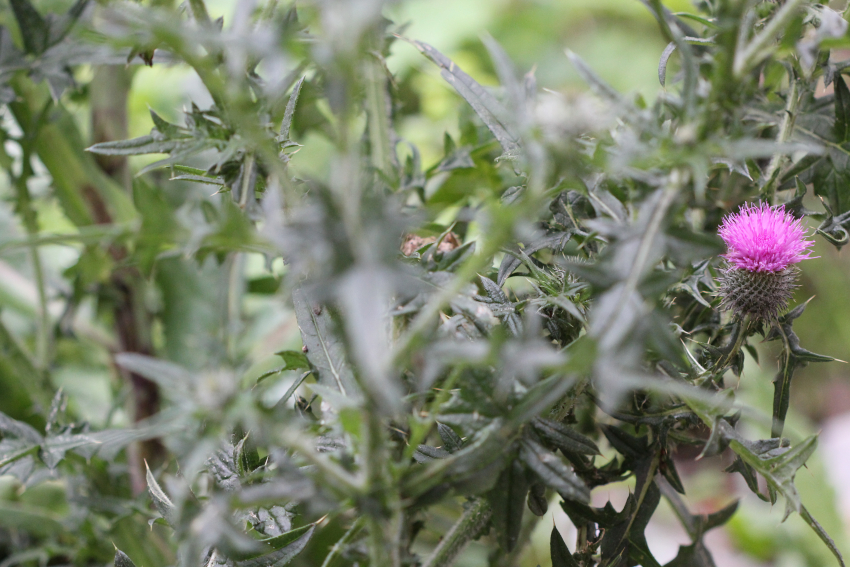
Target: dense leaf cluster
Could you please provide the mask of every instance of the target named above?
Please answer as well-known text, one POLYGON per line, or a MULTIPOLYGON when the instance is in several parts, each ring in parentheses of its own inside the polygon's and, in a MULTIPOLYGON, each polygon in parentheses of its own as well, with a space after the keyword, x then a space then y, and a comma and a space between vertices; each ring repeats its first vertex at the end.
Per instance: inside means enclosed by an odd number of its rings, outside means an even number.
POLYGON ((850 93, 842 74, 850 65, 830 59, 830 47, 848 46, 847 23, 837 11, 803 0, 749 3, 726 0, 701 1, 694 13, 671 14, 658 0, 645 0, 669 46, 660 56, 659 78, 669 89, 652 102, 614 91, 574 53, 566 54, 592 92, 568 97, 538 88, 533 71, 521 76, 494 38, 482 39, 502 87, 486 89, 443 54, 383 17, 381 0, 320 0, 297 7, 244 2, 231 21, 211 20, 203 1, 134 3, 78 1, 61 14, 45 14, 28 0, 15 0, 0 32, 0 99, 9 111, 2 137, 17 153, 0 155, 26 235, 2 242, 0 253, 28 252, 41 303, 34 313, 34 352, 0 324, 0 559, 3 565, 28 563, 264 567, 295 565, 450 566, 472 539, 487 538, 490 565, 514 565, 539 517, 559 505, 578 530, 575 546, 551 531, 552 566, 659 567, 643 532, 664 497, 692 540, 667 567, 715 565, 702 536, 734 515, 736 502, 705 516, 688 510, 675 456, 680 446, 698 445, 704 457, 723 453, 757 496, 801 515, 844 565, 836 546, 801 501, 793 482, 817 441, 782 438, 794 371, 804 363, 833 360, 804 349, 792 326, 805 304, 772 321, 738 319, 720 306, 717 224, 741 203, 761 199, 820 221, 817 233, 839 248, 850 240, 850 93), (121 89, 100 76, 78 85, 81 64, 125 72, 126 64, 187 65, 197 74, 213 101, 208 108, 191 103, 180 125, 151 112, 154 128, 146 137, 103 137, 88 148, 67 103, 89 96, 97 125, 98 89, 121 89), (419 50, 460 97, 460 136, 445 135, 443 157, 426 169, 416 146, 401 138, 394 125, 420 111, 408 77, 392 77, 386 64, 392 45, 419 50), (49 375, 63 363, 62 348, 101 353, 122 381, 133 425, 97 430, 65 410, 65 394, 53 391, 49 375), (743 411, 726 379, 741 372, 756 335, 782 343, 770 439, 747 439, 737 427, 743 411), (262 296, 291 304, 302 338, 301 350, 279 350, 276 367, 256 370, 244 295, 262 296), (31 184, 41 166, 52 179, 51 193, 73 230, 60 234, 43 232, 31 184), (72 243, 78 255, 58 288, 44 279, 42 245, 72 243), (299 174, 299 151, 310 136, 330 141, 325 177, 299 174), (634 487, 622 508, 591 505, 592 489, 630 479, 634 487), (164 153, 128 179, 122 157, 164 153), (263 258, 265 274, 246 277, 246 258, 263 258), (808 210, 802 201, 810 192, 822 198, 822 210, 808 210), (202 184, 211 197, 193 198, 189 183, 202 184), (821 78, 835 93, 815 91, 821 78))

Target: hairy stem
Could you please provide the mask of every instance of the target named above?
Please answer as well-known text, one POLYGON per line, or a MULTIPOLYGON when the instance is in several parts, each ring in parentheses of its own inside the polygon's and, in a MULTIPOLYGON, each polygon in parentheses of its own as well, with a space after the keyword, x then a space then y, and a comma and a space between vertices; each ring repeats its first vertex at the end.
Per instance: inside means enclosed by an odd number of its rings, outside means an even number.
POLYGON ((342 550, 363 528, 363 516, 359 516, 351 525, 351 526, 333 546, 325 557, 325 559, 322 563, 321 567, 330 567, 334 560, 338 557, 342 550))
POLYGON ((453 560, 471 540, 479 536, 487 526, 493 511, 488 503, 484 498, 472 502, 452 528, 448 532, 424 563, 422 567, 447 567, 453 560))
MULTIPOLYGON (((790 138, 794 128, 797 108, 799 104, 801 96, 797 80, 792 78, 787 95, 787 99, 783 117, 776 138, 776 142, 780 144, 787 142, 790 138)), ((768 200, 772 205, 776 205, 775 198, 775 192, 777 187, 779 175, 782 167, 787 160, 787 154, 781 153, 775 153, 772 158, 765 173, 766 183, 763 191, 768 200)))

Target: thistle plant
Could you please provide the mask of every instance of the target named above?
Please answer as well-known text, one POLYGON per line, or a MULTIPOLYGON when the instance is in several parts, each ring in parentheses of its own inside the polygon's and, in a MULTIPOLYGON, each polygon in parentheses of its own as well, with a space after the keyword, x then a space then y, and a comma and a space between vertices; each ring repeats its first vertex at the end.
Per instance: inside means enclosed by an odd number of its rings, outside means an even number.
POLYGON ((739 211, 725 217, 718 233, 729 248, 725 256, 726 266, 720 279, 721 306, 733 312, 736 317, 741 318, 748 316, 756 320, 773 321, 786 309, 791 298, 799 270, 793 265, 811 257, 809 250, 815 241, 805 240, 806 232, 799 219, 796 219, 781 206, 774 208, 765 203, 759 205, 743 204, 739 211))
MULTIPOLYGON (((0 5, 0 165, 11 183, 0 185, 0 222, 17 217, 21 229, 0 230, 0 567, 51 565, 138 567, 448 567, 486 564, 490 567, 715 567, 704 536, 739 513, 737 499, 697 512, 678 470, 738 474, 763 502, 744 500, 740 514, 762 514, 781 498, 815 546, 783 527, 770 545, 807 557, 806 567, 844 566, 842 530, 794 479, 816 449, 817 435, 782 434, 796 369, 811 362, 834 360, 804 349, 793 327, 805 303, 785 314, 800 261, 811 257, 805 229, 789 212, 811 192, 824 200, 817 234, 839 248, 850 240, 850 62, 829 60, 850 46, 843 15, 810 0, 698 1, 693 13, 671 13, 660 0, 646 0, 645 35, 656 34, 659 66, 645 71, 666 89, 651 100, 615 89, 571 51, 556 64, 574 67, 589 88, 579 97, 558 96, 549 73, 517 69, 496 26, 483 43, 500 88, 485 86, 408 28, 395 0, 232 1, 232 14, 209 13, 205 1, 11 0, 0 5), (176 119, 163 102, 152 104, 150 134, 132 138, 121 118, 133 74, 143 64, 190 69, 206 91, 176 119), (770 435, 759 429, 759 410, 742 403, 724 374, 742 370, 751 335, 763 329, 780 351, 770 435), (431 95, 417 67, 397 69, 393 57, 402 50, 418 51, 456 93, 457 123, 451 134, 423 108, 431 95), (664 499, 688 535, 677 551, 656 546, 649 524, 664 499), (759 194, 787 206, 746 205, 723 221, 720 233, 727 247, 719 300, 714 293, 722 202, 752 202, 759 194), (568 542, 554 525, 554 511, 576 528, 568 542), (625 503, 598 500, 630 481, 625 503), (103 392, 99 412, 85 412, 89 391, 103 392), (549 531, 548 553, 536 549, 539 529, 549 531), (147 160, 131 181, 129 155, 147 160), (31 289, 9 288, 32 273, 31 289), (90 106, 91 128, 76 123, 90 106), (61 260, 44 250, 66 244, 61 260), (833 85, 834 95, 821 96, 817 84, 833 85)), ((565 3, 496 2, 507 28, 541 29, 565 3)), ((604 12, 642 3, 607 2, 604 12)))

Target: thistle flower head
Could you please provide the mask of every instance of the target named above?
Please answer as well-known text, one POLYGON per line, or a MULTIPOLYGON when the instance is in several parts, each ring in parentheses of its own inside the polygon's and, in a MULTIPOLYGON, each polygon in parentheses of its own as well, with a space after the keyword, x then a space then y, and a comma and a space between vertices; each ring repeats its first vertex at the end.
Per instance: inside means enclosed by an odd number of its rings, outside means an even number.
POLYGON ((809 248, 814 245, 814 241, 805 240, 806 232, 799 220, 785 211, 783 206, 772 208, 765 202, 759 205, 744 204, 738 212, 725 217, 719 229, 719 234, 728 247, 728 252, 724 256, 734 267, 754 272, 779 272, 802 260, 811 258, 809 248))
POLYGON ((806 233, 799 220, 785 211, 784 207, 772 208, 765 202, 759 205, 745 204, 738 211, 725 217, 718 231, 729 248, 725 256, 728 265, 721 275, 719 293, 722 298, 721 306, 732 311, 739 316, 749 316, 763 320, 774 320, 787 306, 791 298, 799 270, 791 265, 811 257, 809 248, 815 243, 805 239, 806 233))

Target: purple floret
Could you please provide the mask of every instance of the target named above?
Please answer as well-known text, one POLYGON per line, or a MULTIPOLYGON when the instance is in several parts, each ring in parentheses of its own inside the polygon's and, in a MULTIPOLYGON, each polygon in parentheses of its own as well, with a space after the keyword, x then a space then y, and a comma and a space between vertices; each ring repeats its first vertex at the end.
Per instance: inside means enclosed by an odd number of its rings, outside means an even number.
POLYGON ((783 206, 772 208, 765 202, 759 205, 747 204, 742 205, 738 212, 725 217, 718 233, 728 246, 728 252, 723 256, 736 268, 756 272, 780 272, 792 264, 811 258, 809 248, 814 245, 814 241, 805 240, 806 231, 801 225, 800 221, 785 211, 783 206))

